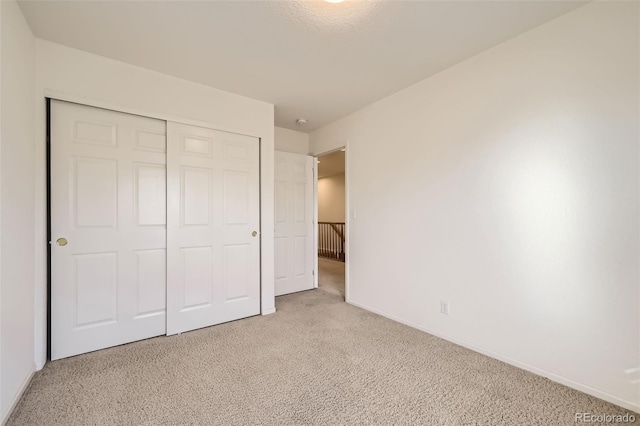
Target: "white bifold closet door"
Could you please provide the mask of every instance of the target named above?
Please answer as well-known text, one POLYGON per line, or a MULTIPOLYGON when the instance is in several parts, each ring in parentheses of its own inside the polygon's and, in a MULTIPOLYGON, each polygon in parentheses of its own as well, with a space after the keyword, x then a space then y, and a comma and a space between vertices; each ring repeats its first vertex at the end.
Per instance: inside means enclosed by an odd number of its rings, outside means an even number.
POLYGON ((260 314, 259 143, 258 138, 169 122, 167 126, 168 138, 168 216, 168 237, 167 334, 173 334, 260 314))
POLYGON ((313 219, 314 206, 313 181, 313 157, 305 155, 275 151, 275 296, 311 289, 314 287, 314 258, 316 254, 313 235, 314 228, 313 219))
POLYGON ((164 334, 166 330, 165 306, 166 234, 166 141, 165 122, 153 119, 53 100, 51 108, 51 304, 52 360, 164 334))

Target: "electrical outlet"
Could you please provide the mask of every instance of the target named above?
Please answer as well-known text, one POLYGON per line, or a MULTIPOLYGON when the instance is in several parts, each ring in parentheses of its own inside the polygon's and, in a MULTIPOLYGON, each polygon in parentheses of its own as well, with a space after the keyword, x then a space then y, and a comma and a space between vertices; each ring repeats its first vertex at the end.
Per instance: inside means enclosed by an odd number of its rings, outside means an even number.
POLYGON ((445 301, 441 301, 441 313, 447 315, 449 315, 450 311, 450 307, 449 302, 445 301))

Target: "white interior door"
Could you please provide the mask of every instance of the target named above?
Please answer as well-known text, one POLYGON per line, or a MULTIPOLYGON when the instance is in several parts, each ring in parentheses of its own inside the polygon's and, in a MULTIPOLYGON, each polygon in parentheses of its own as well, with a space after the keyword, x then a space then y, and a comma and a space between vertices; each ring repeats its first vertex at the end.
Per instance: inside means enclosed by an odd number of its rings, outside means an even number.
POLYGON ((132 115, 59 101, 52 101, 51 120, 51 287, 51 359, 57 359, 155 336, 165 334, 166 208, 166 122, 132 115))
POLYGON ((173 334, 260 314, 259 142, 257 138, 169 122, 167 126, 168 136, 168 239, 167 334, 173 334))
POLYGON ((313 189, 313 157, 304 155, 275 151, 275 292, 276 296, 314 288, 314 261, 315 255, 313 233, 314 229, 313 220, 314 198, 313 189))

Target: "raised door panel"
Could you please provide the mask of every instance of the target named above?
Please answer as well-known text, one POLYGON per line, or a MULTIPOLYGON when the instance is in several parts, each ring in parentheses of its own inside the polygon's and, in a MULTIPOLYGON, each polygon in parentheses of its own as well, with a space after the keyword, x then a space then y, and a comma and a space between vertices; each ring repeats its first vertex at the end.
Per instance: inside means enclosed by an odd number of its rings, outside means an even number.
POLYGON ((163 153, 166 152, 166 135, 164 131, 160 132, 156 132, 148 130, 139 130, 136 132, 135 145, 135 150, 157 152, 163 153))
POLYGON ((287 220, 288 201, 287 196, 287 182, 285 181, 277 180, 275 183, 275 220, 276 224, 286 224, 287 220))
POLYGON ((243 244, 239 245, 231 245, 224 247, 224 282, 225 292, 224 301, 227 302, 236 300, 242 298, 247 298, 249 295, 250 279, 249 271, 251 270, 251 248, 249 244, 243 244))
POLYGON ((182 255, 183 291, 183 305, 182 310, 192 309, 211 305, 211 288, 213 268, 212 267, 212 247, 191 247, 191 248, 181 248, 182 255))
POLYGON ((224 208, 225 225, 244 225, 248 224, 250 216, 250 194, 249 190, 250 184, 250 177, 249 173, 224 171, 224 196, 223 200, 224 208))
POLYGON ((182 226, 198 226, 209 225, 210 210, 211 202, 211 170, 203 168, 183 167, 181 170, 181 200, 182 226))
POLYGON ((166 226, 166 169, 164 166, 152 164, 134 164, 135 204, 136 225, 140 226, 166 226))
POLYGON ((294 254, 295 252, 294 265, 295 277, 304 277, 307 273, 310 265, 307 264, 308 255, 307 248, 307 236, 300 236, 298 237, 294 237, 294 254))
POLYGON ((76 326, 84 326, 117 321, 117 307, 118 260, 116 252, 106 253, 78 254, 73 256, 75 265, 76 307, 76 326))
POLYGON ((190 155, 200 157, 211 158, 213 150, 213 142, 212 138, 203 137, 199 137, 191 135, 183 135, 182 142, 182 154, 186 155, 190 155))
POLYGON ((136 319, 145 316, 163 314, 166 306, 166 249, 135 250, 136 259, 137 287, 137 306, 136 319))
POLYGON ((294 185, 294 214, 293 216, 296 223, 304 223, 308 220, 307 213, 307 199, 306 182, 295 182, 294 185))
POLYGON ((275 262, 275 279, 278 280, 286 279, 288 274, 287 270, 288 268, 288 245, 289 241, 287 237, 276 237, 275 240, 274 254, 275 262))
POLYGON ((100 119, 88 119, 85 117, 76 117, 71 118, 71 122, 73 130, 71 138, 71 142, 113 147, 117 147, 117 130, 118 126, 116 122, 100 122, 100 119))
POLYGON ((117 174, 118 162, 110 159, 86 158, 72 158, 74 166, 71 174, 71 178, 74 189, 72 204, 76 227, 80 228, 93 227, 104 227, 115 228, 117 224, 117 191, 118 183, 117 174))
POLYGON ((293 168, 294 170, 294 176, 297 177, 306 178, 308 174, 307 171, 307 164, 306 158, 304 161, 300 160, 294 160, 293 168))
POLYGON ((246 144, 233 142, 226 140, 224 142, 224 159, 228 161, 229 160, 237 160, 250 161, 250 152, 249 148, 246 144))

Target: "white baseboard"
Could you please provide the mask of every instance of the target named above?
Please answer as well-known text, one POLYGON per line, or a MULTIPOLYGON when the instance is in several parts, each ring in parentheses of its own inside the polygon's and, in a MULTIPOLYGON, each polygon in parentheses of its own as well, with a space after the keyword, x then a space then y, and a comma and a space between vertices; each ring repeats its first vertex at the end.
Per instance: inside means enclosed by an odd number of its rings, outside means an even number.
POLYGON ((7 412, 3 416, 1 424, 4 426, 7 422, 13 411, 20 400, 25 391, 29 385, 36 371, 34 363, 30 372, 25 379, 21 385, 18 391, 14 396, 9 406, 7 412))
POLYGON ((264 310, 262 313, 263 316, 266 315, 272 314, 276 312, 276 308, 275 307, 267 310, 264 310))
POLYGON ((43 369, 46 363, 46 361, 36 360, 36 371, 39 371, 43 369))
POLYGON ((618 397, 564 377, 527 364, 470 343, 453 338, 431 330, 427 328, 379 310, 357 302, 350 300, 346 302, 352 305, 377 314, 448 341, 493 358, 538 375, 606 401, 640 414, 640 403, 636 403, 622 399, 618 397))

